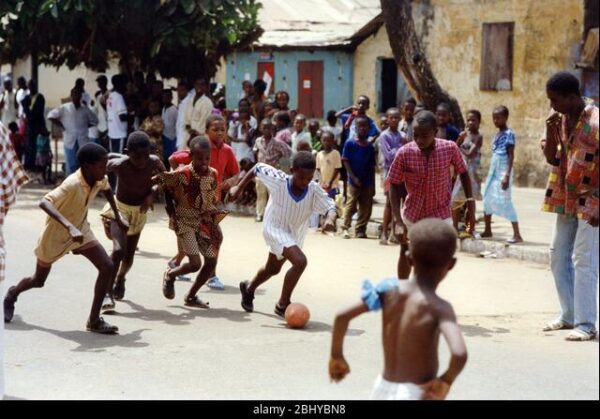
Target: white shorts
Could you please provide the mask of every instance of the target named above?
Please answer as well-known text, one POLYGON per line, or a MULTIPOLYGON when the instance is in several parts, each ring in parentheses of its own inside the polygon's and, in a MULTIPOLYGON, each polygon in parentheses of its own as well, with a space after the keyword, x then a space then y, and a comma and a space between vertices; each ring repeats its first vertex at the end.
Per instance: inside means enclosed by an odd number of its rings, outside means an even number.
POLYGON ((370 400, 421 400, 424 395, 423 389, 418 385, 411 383, 400 383, 387 381, 380 374, 375 381, 373 390, 370 396, 370 400))
POLYGON ((284 259, 283 252, 285 248, 296 246, 302 248, 305 238, 307 230, 307 225, 294 234, 279 228, 272 227, 263 230, 263 237, 269 249, 269 252, 275 254, 278 260, 284 259))

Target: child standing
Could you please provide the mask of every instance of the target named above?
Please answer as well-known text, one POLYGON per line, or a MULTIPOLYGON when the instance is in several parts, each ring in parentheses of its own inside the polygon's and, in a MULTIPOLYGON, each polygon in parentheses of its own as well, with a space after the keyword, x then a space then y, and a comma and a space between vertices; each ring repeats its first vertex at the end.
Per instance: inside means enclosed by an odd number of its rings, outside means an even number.
POLYGON ((204 302, 196 295, 199 290, 207 281, 210 275, 216 268, 219 250, 223 237, 219 224, 226 215, 226 211, 217 210, 217 197, 219 193, 217 171, 210 167, 211 151, 210 141, 204 137, 195 137, 189 144, 192 159, 192 163, 173 172, 166 172, 153 177, 153 183, 160 185, 170 193, 166 195, 167 200, 174 199, 173 206, 175 210, 175 230, 183 250, 188 257, 189 262, 174 268, 168 268, 165 272, 163 278, 163 295, 168 299, 173 299, 175 295, 174 283, 177 276, 199 271, 195 281, 188 293, 184 298, 184 304, 193 307, 208 308, 208 302, 204 302), (200 255, 204 256, 204 266, 202 264, 200 255))
POLYGON ((270 250, 266 265, 260 269, 252 280, 241 282, 242 306, 247 312, 253 312, 254 291, 269 279, 279 273, 286 260, 291 262, 292 266, 286 274, 280 298, 275 307, 275 313, 283 318, 287 307, 291 302, 292 293, 307 265, 307 259, 301 248, 307 231, 309 218, 312 213, 327 214, 328 218, 323 227, 323 231, 335 231, 335 204, 323 191, 317 183, 312 181, 317 164, 311 153, 299 151, 293 159, 291 176, 266 164, 259 163, 248 173, 239 185, 231 189, 231 200, 235 201, 239 199, 244 189, 253 178, 259 179, 269 190, 270 196, 265 215, 265 222, 263 228, 263 236, 270 250))
POLYGON ((305 131, 306 121, 306 117, 302 114, 298 114, 294 120, 294 131, 291 137, 291 144, 292 152, 295 153, 298 151, 297 148, 298 144, 302 141, 306 141, 310 143, 311 138, 310 133, 305 131))
POLYGON ((157 98, 153 98, 149 101, 148 110, 149 115, 143 121, 139 129, 147 133, 150 138, 151 143, 153 147, 153 152, 159 157, 161 161, 165 161, 163 147, 162 136, 164 128, 164 124, 160 114, 161 112, 160 103, 157 98))
POLYGON ((510 221, 513 228, 513 237, 506 241, 511 244, 524 242, 520 234, 517 215, 512 202, 512 172, 514 159, 515 137, 514 133, 507 125, 509 110, 504 106, 499 106, 493 110, 493 123, 499 130, 495 136, 492 145, 492 158, 485 186, 483 201, 484 209, 485 229, 481 236, 489 238, 493 236, 491 228, 492 215, 496 214, 510 221))
POLYGON ((416 107, 417 103, 414 98, 408 98, 403 105, 403 117, 399 125, 399 130, 404 133, 405 133, 408 141, 412 141, 413 133, 412 125, 414 117, 416 107))
POLYGON ((18 161, 21 162, 26 149, 26 139, 22 132, 20 132, 17 122, 12 122, 8 124, 9 135, 9 139, 12 144, 16 154, 18 161))
POLYGON ((349 192, 344 213, 343 238, 350 239, 349 229, 351 225, 352 219, 358 208, 358 218, 355 228, 356 238, 367 238, 366 229, 372 213, 373 198, 375 194, 375 177, 376 153, 373 145, 368 141, 369 135, 369 119, 365 116, 360 115, 355 118, 357 129, 357 136, 353 139, 348 140, 345 145, 342 156, 342 161, 347 172, 349 180, 349 192))
POLYGON ((116 333, 118 328, 107 323, 99 316, 103 299, 114 269, 113 263, 93 234, 87 220, 87 211, 97 193, 102 191, 116 215, 116 223, 125 232, 129 227, 126 221, 122 220, 117 210, 116 204, 106 176, 107 164, 107 151, 101 146, 90 142, 81 147, 77 155, 80 168, 66 179, 61 185, 49 193, 41 200, 39 205, 48 215, 46 226, 35 250, 37 261, 36 271, 33 276, 23 279, 15 286, 9 288, 4 300, 4 320, 9 323, 14 316, 15 303, 20 294, 30 289, 43 287, 53 264, 69 252, 82 255, 92 262, 99 272, 94 289, 94 297, 86 328, 89 331, 106 334, 116 333))
MULTIPOLYGON (((256 161, 260 163, 264 163, 274 167, 280 170, 282 159, 289 159, 291 152, 291 148, 284 143, 273 138, 274 127, 270 119, 266 118, 261 121, 260 129, 262 136, 257 139, 254 148, 257 157, 256 161)), ((259 177, 256 181, 256 193, 257 197, 256 208, 256 222, 262 222, 265 210, 268 200, 268 188, 261 182, 259 177)))
POLYGON ((436 110, 437 125, 437 129, 436 138, 445 139, 456 142, 459 136, 459 130, 455 126, 450 123, 451 117, 450 108, 448 104, 444 103, 440 103, 436 110))
POLYGON ((126 147, 127 156, 116 156, 109 160, 107 168, 108 173, 115 173, 117 177, 117 189, 116 204, 121 216, 125 216, 130 228, 125 232, 120 230, 115 220, 115 214, 110 206, 106 205, 101 215, 107 237, 113 241, 113 251, 111 257, 115 268, 102 307, 104 311, 112 310, 116 307, 113 299, 120 300, 124 299, 126 276, 132 266, 135 253, 142 231, 146 223, 148 210, 152 209, 154 201, 154 192, 151 180, 154 175, 164 172, 165 168, 159 157, 151 154, 151 143, 147 134, 138 130, 129 135, 126 147))
POLYGON ((320 126, 319 121, 315 119, 312 119, 309 124, 308 128, 310 135, 310 142, 312 150, 316 153, 322 150, 322 146, 320 136, 320 130, 319 132, 320 126))
POLYGON ((384 212, 380 242, 381 245, 388 245, 388 238, 395 239, 395 236, 389 234, 390 226, 392 219, 391 206, 389 196, 389 191, 390 185, 387 179, 389 171, 398 150, 407 142, 405 134, 398 129, 400 121, 400 110, 397 108, 390 108, 386 113, 386 117, 388 128, 379 136, 379 146, 381 154, 383 158, 383 178, 384 190, 386 197, 386 202, 384 212))
POLYGON ((351 371, 343 355, 343 340, 351 320, 368 311, 382 310, 384 363, 383 373, 378 376, 370 398, 380 400, 400 400, 445 399, 451 386, 466 364, 467 351, 452 305, 438 296, 436 292, 437 287, 455 265, 456 235, 451 226, 438 219, 427 219, 416 223, 410 233, 410 257, 416 269, 412 280, 399 282, 396 278, 386 279, 375 287, 367 280, 363 285, 362 301, 340 312, 335 318, 332 336, 331 357, 329 363, 329 373, 332 380, 338 383, 351 371), (438 340, 440 332, 448 345, 451 356, 448 369, 438 378, 438 340))
POLYGON ((329 130, 322 133, 321 139, 323 146, 323 150, 318 153, 316 159, 316 169, 319 173, 320 177, 320 184, 330 198, 335 199, 335 196, 340 193, 338 188, 340 177, 340 172, 342 165, 341 157, 338 151, 334 148, 335 144, 334 136, 329 130))
POLYGON ((342 127, 337 124, 337 119, 335 110, 330 110, 327 114, 327 125, 322 127, 322 132, 328 131, 332 133, 334 137, 335 145, 337 147, 341 144, 342 127))
POLYGON ((49 133, 45 126, 42 128, 36 139, 36 150, 35 163, 36 171, 41 174, 41 181, 45 184, 52 184, 52 162, 53 156, 51 150, 49 133))

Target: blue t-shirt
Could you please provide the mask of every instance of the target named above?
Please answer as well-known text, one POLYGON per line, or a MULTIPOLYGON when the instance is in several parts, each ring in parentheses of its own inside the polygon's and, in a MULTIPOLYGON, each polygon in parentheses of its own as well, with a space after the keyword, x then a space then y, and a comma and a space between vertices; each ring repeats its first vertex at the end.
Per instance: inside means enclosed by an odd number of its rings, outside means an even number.
POLYGON ((446 139, 451 141, 456 142, 460 134, 459 129, 454 126, 451 124, 447 124, 445 128, 446 130, 446 134, 447 138, 446 139))
POLYGON ((514 132, 509 127, 507 130, 498 132, 495 136, 493 142, 492 146, 492 150, 494 154, 503 156, 508 154, 507 149, 508 146, 515 146, 515 137, 514 132))
MULTIPOLYGON (((345 143, 341 159, 349 161, 353 174, 361 181, 362 186, 373 186, 375 182, 376 153, 373 145, 369 143, 359 144, 354 138, 345 143)), ((353 184, 351 179, 349 176, 349 183, 353 184)))
MULTIPOLYGON (((352 122, 349 128, 342 131, 342 144, 344 144, 348 139, 352 139, 356 137, 356 123, 355 118, 352 122)), ((373 137, 377 136, 380 132, 375 123, 370 117, 367 117, 369 121, 369 129, 368 136, 373 137)), ((342 126, 345 126, 347 121, 351 115, 351 113, 345 113, 341 115, 342 126)))

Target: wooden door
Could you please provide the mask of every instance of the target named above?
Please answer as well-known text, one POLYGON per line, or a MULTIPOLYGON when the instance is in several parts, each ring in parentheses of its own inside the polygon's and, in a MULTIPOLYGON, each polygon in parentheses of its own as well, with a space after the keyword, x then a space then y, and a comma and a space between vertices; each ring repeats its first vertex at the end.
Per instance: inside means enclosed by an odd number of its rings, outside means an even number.
POLYGON ((300 61, 298 64, 298 112, 303 114, 308 118, 323 118, 323 110, 324 106, 323 99, 323 78, 324 68, 323 61, 300 61))

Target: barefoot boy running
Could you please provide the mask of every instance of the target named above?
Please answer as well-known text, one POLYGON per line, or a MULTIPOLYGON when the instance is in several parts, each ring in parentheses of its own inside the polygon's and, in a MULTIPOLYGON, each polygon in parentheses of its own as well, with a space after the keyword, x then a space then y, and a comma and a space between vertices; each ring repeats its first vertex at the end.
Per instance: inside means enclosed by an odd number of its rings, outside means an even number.
MULTIPOLYGON (((87 143, 78 151, 77 158, 81 168, 71 175, 58 187, 49 193, 41 200, 39 205, 49 216, 35 252, 37 259, 36 271, 33 276, 23 279, 15 286, 9 288, 4 300, 4 321, 9 322, 13 319, 15 302, 20 294, 30 289, 43 287, 51 269, 52 264, 70 252, 83 255, 92 262, 99 272, 95 285, 93 302, 86 329, 93 332, 108 334, 117 332, 118 328, 107 323, 99 315, 103 298, 114 270, 114 266, 104 249, 95 238, 87 220, 88 209, 97 193, 102 191, 114 212, 118 214, 115 201, 106 176, 107 152, 102 146, 92 143, 87 143)), ((116 223, 124 232, 130 226, 117 215, 116 223)))
POLYGON ((248 312, 253 312, 253 302, 255 290, 266 281, 279 273, 286 260, 291 262, 292 266, 286 274, 280 298, 275 307, 275 313, 282 317, 291 301, 291 295, 303 272, 307 265, 307 258, 301 249, 308 227, 309 218, 312 213, 327 214, 327 218, 322 231, 335 231, 336 206, 316 182, 312 182, 316 166, 315 160, 310 152, 300 151, 292 160, 292 176, 263 163, 259 163, 249 171, 239 185, 232 188, 230 192, 231 200, 235 201, 240 198, 245 187, 255 177, 265 185, 269 191, 269 199, 265 212, 263 235, 270 252, 265 266, 261 268, 250 282, 246 281, 239 283, 242 296, 242 307, 248 312))
POLYGON ((415 269, 413 279, 399 282, 396 278, 384 280, 374 288, 368 280, 363 284, 362 301, 340 312, 336 317, 334 323, 329 371, 331 379, 339 383, 351 370, 343 356, 343 342, 350 320, 366 312, 382 309, 384 362, 383 374, 377 377, 371 399, 395 400, 420 399, 444 399, 454 381, 464 367, 467 359, 467 351, 452 306, 436 294, 436 288, 455 264, 456 234, 452 227, 443 221, 436 219, 426 219, 415 224, 410 232, 410 260, 415 269), (448 345, 451 355, 449 366, 445 373, 438 377, 438 342, 440 331, 448 345))
POLYGON ((152 146, 149 136, 145 133, 140 131, 135 131, 129 135, 126 148, 128 153, 109 160, 107 167, 108 173, 116 173, 117 179, 116 203, 119 212, 127 221, 129 225, 128 231, 122 231, 117 224, 113 210, 109 205, 105 206, 101 215, 107 237, 113 241, 113 251, 111 257, 116 270, 112 277, 102 306, 102 310, 113 310, 115 306, 113 298, 120 301, 124 298, 126 276, 132 266, 135 253, 141 234, 147 220, 147 211, 152 208, 154 200, 154 193, 151 180, 153 176, 166 170, 163 163, 158 156, 151 154, 152 146))

